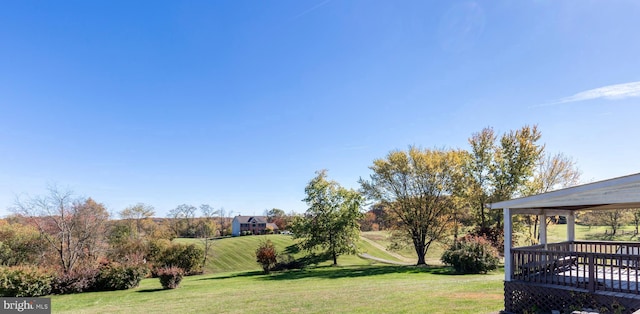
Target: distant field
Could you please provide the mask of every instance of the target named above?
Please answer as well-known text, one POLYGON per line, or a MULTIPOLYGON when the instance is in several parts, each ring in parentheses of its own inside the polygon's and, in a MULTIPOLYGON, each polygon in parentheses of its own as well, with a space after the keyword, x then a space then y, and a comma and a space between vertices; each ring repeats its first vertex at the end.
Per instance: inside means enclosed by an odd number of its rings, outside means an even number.
MULTIPOLYGON (((427 253, 426 260, 427 264, 432 265, 442 265, 440 258, 446 248, 446 245, 441 243, 432 244, 427 253)), ((391 243, 389 239, 389 231, 370 231, 368 232, 362 232, 361 236, 371 240, 379 244, 383 247, 388 248, 391 243)), ((400 250, 396 251, 395 253, 399 254, 405 258, 405 259, 413 262, 417 262, 417 256, 412 245, 410 243, 409 245, 400 250)))
MULTIPOLYGON (((611 228, 607 226, 591 226, 593 227, 575 224, 575 236, 576 240, 594 240, 617 241, 636 241, 640 240, 637 235, 634 234, 635 226, 624 226, 619 229, 614 237, 611 234, 611 228)), ((547 229, 547 238, 548 242, 559 242, 567 240, 567 224, 550 224, 547 229)), ((531 245, 526 239, 527 239, 526 231, 515 231, 514 234, 518 240, 518 245, 520 246, 531 245)))
MULTIPOLYGON (((575 224, 575 235, 577 240, 600 240, 623 241, 638 241, 638 237, 634 234, 635 226, 624 226, 618 230, 615 236, 611 236, 611 228, 606 226, 591 226, 593 227, 575 224)), ((560 225, 550 225, 548 229, 548 242, 553 242, 566 241, 566 224, 560 225)))
MULTIPOLYGON (((255 261, 255 251, 261 242, 268 240, 272 241, 279 253, 291 253, 296 259, 305 256, 307 252, 298 252, 292 248, 296 241, 291 235, 265 235, 263 236, 247 236, 228 238, 213 241, 208 264, 205 268, 205 273, 215 273, 237 271, 261 270, 260 266, 255 261)), ((393 261, 401 261, 391 255, 374 247, 365 241, 361 241, 357 243, 360 253, 367 253, 375 257, 393 261)), ((371 261, 362 259, 355 256, 351 256, 345 255, 338 258, 338 264, 345 263, 351 265, 364 265, 375 264, 371 261)), ((203 245, 201 240, 195 239, 187 239, 181 238, 173 241, 184 243, 194 243, 198 245, 203 245)), ((329 262, 319 264, 323 265, 329 262)))

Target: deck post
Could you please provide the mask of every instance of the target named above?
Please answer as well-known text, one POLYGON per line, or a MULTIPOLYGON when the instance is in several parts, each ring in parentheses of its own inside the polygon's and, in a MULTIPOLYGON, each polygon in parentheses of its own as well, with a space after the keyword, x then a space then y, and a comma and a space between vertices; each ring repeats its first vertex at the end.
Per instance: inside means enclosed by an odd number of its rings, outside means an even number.
POLYGON ((572 211, 566 216, 567 220, 567 241, 571 242, 575 241, 575 213, 572 211))
POLYGON ((574 211, 570 211, 568 215, 566 216, 567 224, 567 240, 569 243, 569 248, 570 252, 574 252, 575 250, 575 213, 574 211))
POLYGON ((547 226, 546 221, 547 217, 546 212, 543 212, 539 217, 539 232, 540 244, 544 245, 546 250, 547 240, 547 226))
POLYGON ((595 264, 595 255, 594 253, 590 253, 589 255, 588 253, 588 282, 587 287, 589 291, 593 293, 596 289, 596 285, 595 264))
POLYGON ((511 254, 512 240, 512 217, 511 212, 509 208, 503 208, 504 222, 504 261, 505 281, 507 282, 511 281, 512 269, 512 258, 511 254))

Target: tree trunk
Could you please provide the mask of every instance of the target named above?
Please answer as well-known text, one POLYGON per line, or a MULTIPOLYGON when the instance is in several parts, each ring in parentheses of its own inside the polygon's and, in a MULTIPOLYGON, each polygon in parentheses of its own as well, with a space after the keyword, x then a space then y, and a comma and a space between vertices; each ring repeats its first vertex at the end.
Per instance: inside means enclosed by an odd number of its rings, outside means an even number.
POLYGON ((459 230, 458 223, 457 214, 457 210, 455 210, 453 215, 454 225, 454 243, 457 243, 458 239, 458 234, 459 230))
POLYGON ((414 239, 414 247, 418 257, 418 260, 417 265, 426 265, 425 257, 426 253, 424 249, 425 247, 424 241, 420 241, 419 239, 414 239))

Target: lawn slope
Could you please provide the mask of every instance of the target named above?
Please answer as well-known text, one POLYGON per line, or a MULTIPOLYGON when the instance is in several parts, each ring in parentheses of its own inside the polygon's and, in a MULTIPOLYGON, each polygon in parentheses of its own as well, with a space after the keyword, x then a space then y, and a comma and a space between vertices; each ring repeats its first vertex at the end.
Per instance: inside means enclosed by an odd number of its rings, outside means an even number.
MULTIPOLYGON (((295 250, 295 246, 296 241, 291 235, 265 235, 263 236, 247 236, 227 238, 214 240, 205 270, 206 273, 213 273, 247 271, 260 270, 260 266, 255 262, 255 252, 260 243, 269 239, 275 246, 279 253, 291 254, 295 258, 300 258, 308 254, 307 252, 295 250)), ((401 262, 402 261, 387 252, 378 248, 363 240, 357 243, 359 253, 366 253, 372 256, 383 259, 392 261, 401 262)), ((360 258, 356 256, 345 255, 338 258, 338 264, 357 265, 365 265, 374 264, 374 261, 366 260, 360 258)), ((198 245, 203 245, 202 240, 194 239, 183 239, 175 239, 176 242, 187 243, 194 243, 198 245)), ((326 261, 319 264, 324 266, 329 262, 326 261)))

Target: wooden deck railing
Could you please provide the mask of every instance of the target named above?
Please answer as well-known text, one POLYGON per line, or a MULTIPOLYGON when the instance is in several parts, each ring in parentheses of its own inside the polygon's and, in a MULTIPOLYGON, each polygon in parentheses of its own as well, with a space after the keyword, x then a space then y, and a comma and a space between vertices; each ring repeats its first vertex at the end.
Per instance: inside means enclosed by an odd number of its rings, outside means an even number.
POLYGON ((573 287, 585 289, 591 292, 600 291, 607 291, 640 294, 640 242, 572 241, 525 247, 513 248, 511 256, 512 266, 511 280, 573 287))

